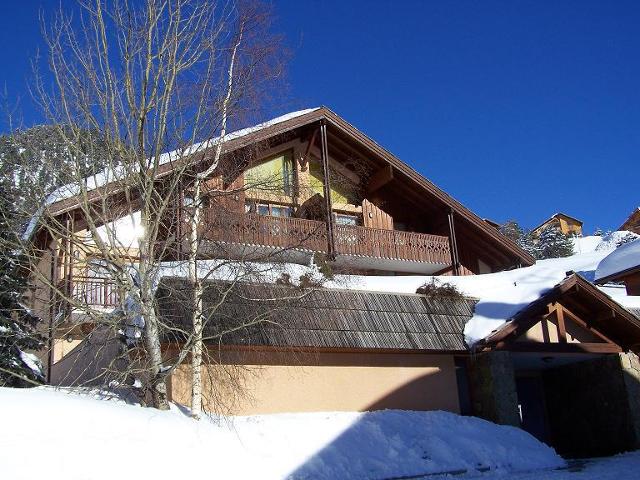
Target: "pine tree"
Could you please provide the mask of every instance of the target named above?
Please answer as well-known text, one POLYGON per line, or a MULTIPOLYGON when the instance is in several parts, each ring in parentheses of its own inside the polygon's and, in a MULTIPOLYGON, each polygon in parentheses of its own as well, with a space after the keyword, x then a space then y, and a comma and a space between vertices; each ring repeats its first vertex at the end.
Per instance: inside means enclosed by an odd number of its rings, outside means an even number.
POLYGON ((536 251, 535 242, 531 232, 520 227, 516 220, 509 220, 500 226, 500 232, 519 246, 528 253, 535 257, 536 255, 536 251))
POLYGON ((102 139, 97 133, 81 130, 76 137, 80 139, 75 151, 71 151, 68 143, 61 134, 62 131, 71 132, 68 128, 52 125, 41 125, 23 130, 19 130, 0 136, 0 183, 13 200, 13 216, 9 219, 13 228, 22 228, 48 195, 57 188, 72 182, 79 176, 84 177, 94 174, 103 169, 108 155, 102 139), (80 170, 74 174, 76 169, 80 170))
POLYGON ((43 346, 42 337, 35 331, 39 319, 27 308, 21 302, 23 293, 27 285, 27 280, 24 273, 27 258, 18 250, 14 230, 8 226, 14 212, 12 206, 12 202, 4 187, 0 184, 0 386, 23 387, 31 386, 44 381, 40 366, 34 356, 25 351, 30 350, 40 350, 43 346))
POLYGON ((537 259, 545 259, 571 256, 574 252, 574 248, 573 241, 558 229, 552 226, 544 229, 540 234, 536 241, 534 254, 537 259))

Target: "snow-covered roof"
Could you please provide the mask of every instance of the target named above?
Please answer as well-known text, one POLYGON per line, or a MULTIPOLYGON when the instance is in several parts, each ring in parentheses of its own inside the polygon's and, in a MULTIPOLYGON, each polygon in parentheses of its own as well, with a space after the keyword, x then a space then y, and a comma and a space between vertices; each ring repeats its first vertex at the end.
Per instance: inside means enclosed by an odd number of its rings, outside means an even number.
MULTIPOLYGON (((228 133, 223 137, 215 137, 199 143, 194 144, 186 148, 179 149, 162 154, 159 159, 158 165, 163 165, 196 153, 204 151, 215 146, 221 141, 228 142, 248 135, 269 127, 318 110, 321 107, 316 107, 287 113, 256 125, 228 133)), ((58 188, 49 195, 42 206, 31 219, 23 235, 23 239, 29 239, 35 230, 42 214, 48 206, 81 193, 81 187, 77 184, 69 184, 58 188)), ((84 179, 84 188, 90 191, 122 178, 128 170, 121 167, 109 167, 84 179)), ((151 158, 149 164, 153 163, 151 158)))
MULTIPOLYGON (((616 246, 615 239, 628 232, 615 232, 609 237, 586 237, 575 239, 577 253, 573 256, 539 261, 533 266, 483 275, 437 277, 425 276, 337 276, 335 282, 327 282, 325 286, 331 288, 359 288, 367 290, 404 293, 414 293, 419 286, 429 282, 434 278, 439 282, 446 282, 454 285, 466 296, 478 298, 474 315, 465 327, 465 340, 470 346, 489 335, 520 311, 563 280, 569 270, 578 273, 589 280, 593 280, 597 266, 616 246)), ((607 287, 598 287, 624 307, 640 307, 640 297, 628 297, 624 288, 607 287)))
POLYGON ((622 245, 605 257, 598 265, 595 274, 595 281, 602 281, 608 279, 612 279, 625 272, 635 269, 640 268, 640 240, 636 240, 622 245))

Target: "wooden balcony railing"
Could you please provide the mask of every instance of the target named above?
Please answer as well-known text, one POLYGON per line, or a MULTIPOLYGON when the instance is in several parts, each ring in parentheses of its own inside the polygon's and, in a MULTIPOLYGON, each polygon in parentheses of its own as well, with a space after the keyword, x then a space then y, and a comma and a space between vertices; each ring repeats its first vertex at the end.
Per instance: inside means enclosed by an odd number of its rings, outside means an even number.
MULTIPOLYGON (((325 253, 328 247, 326 226, 325 222, 296 218, 265 216, 254 214, 236 214, 224 213, 222 217, 219 212, 212 209, 205 209, 199 233, 202 238, 211 241, 275 247, 286 249, 299 249, 325 253)), ((449 265, 451 260, 448 238, 444 236, 346 225, 335 225, 334 232, 336 250, 338 254, 402 260, 449 265)))
POLYGON ((447 265, 451 263, 449 242, 447 237, 428 234, 345 225, 335 225, 335 239, 337 254, 365 256, 442 264, 447 265))
POLYGON ((115 279, 104 277, 73 276, 72 283, 72 297, 74 301, 88 306, 109 307, 117 307, 120 303, 120 294, 115 279))
POLYGON ((269 246, 283 248, 294 248, 321 252, 327 250, 327 238, 326 225, 322 222, 296 218, 264 216, 255 214, 238 214, 224 213, 222 218, 219 212, 210 209, 205 209, 200 230, 201 237, 207 240, 269 246))

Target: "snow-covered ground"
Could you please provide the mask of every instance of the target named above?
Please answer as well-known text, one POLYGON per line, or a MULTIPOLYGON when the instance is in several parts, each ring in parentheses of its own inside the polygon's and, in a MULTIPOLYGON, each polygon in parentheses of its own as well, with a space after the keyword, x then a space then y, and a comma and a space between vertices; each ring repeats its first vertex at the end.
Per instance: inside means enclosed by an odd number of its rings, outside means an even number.
MULTIPOLYGON (((565 469, 559 469, 521 473, 515 473, 505 476, 491 471, 481 475, 464 476, 464 480, 495 480, 508 478, 510 480, 635 480, 640 478, 640 452, 632 452, 617 456, 579 461, 565 469)), ((452 476, 429 476, 428 480, 451 480, 452 476)))
POLYGON ((42 387, 34 389, 16 389, 0 388, 0 478, 6 479, 95 480, 122 478, 148 478, 157 480, 183 478, 258 479, 386 479, 412 475, 465 470, 473 474, 485 469, 505 475, 515 472, 562 467, 565 463, 553 450, 518 428, 500 426, 472 417, 463 417, 445 412, 415 412, 399 411, 286 414, 208 419, 197 422, 185 416, 180 409, 164 412, 127 404, 115 398, 89 396, 42 387))

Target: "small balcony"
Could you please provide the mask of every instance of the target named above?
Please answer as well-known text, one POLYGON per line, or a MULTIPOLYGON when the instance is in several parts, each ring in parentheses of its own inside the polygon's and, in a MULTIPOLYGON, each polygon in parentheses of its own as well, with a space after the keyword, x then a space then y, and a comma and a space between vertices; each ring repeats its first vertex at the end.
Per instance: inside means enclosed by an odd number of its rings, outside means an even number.
MULTIPOLYGON (((335 224, 334 229, 335 253, 340 256, 374 260, 357 262, 359 268, 377 268, 382 267, 391 269, 395 263, 398 271, 432 273, 452 264, 448 237, 429 234, 372 228, 359 226, 335 224), (403 263, 415 264, 410 268, 403 268, 403 263)), ((215 209, 205 209, 199 233, 200 237, 205 241, 267 247, 288 250, 327 253, 328 249, 327 227, 325 222, 298 218, 269 216, 250 213, 244 214, 226 213, 222 216, 215 209)))

